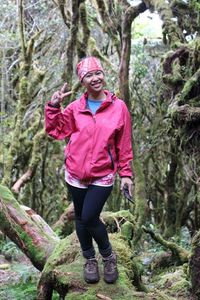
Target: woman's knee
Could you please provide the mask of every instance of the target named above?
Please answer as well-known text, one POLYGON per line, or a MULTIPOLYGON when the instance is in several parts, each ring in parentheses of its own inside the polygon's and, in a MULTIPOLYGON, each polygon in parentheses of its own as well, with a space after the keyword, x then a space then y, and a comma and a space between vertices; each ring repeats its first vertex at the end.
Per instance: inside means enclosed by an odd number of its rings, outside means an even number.
POLYGON ((99 217, 93 218, 85 216, 82 216, 81 220, 84 225, 84 226, 88 227, 97 226, 99 223, 100 222, 99 217))

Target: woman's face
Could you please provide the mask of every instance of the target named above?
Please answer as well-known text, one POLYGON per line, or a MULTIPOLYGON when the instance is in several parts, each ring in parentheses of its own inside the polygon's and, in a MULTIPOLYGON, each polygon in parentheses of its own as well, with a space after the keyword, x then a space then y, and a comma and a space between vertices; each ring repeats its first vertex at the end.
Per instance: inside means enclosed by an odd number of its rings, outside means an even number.
POLYGON ((85 86, 88 92, 95 93, 100 92, 105 84, 104 73, 102 71, 98 70, 94 71, 92 71, 87 73, 83 78, 82 83, 83 86, 85 86))

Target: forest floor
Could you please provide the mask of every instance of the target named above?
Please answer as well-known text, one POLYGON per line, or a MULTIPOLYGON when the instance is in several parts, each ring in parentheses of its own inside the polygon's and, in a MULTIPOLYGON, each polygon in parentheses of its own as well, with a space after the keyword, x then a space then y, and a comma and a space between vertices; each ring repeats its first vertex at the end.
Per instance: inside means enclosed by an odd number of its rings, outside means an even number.
POLYGON ((33 266, 29 260, 25 255, 21 254, 15 260, 5 259, 4 255, 0 255, 0 300, 27 300, 25 299, 33 300, 37 298, 35 298, 36 292, 36 283, 38 276, 39 272, 33 266))
MULTIPOLYGON (((0 300, 36 300, 36 287, 40 272, 35 269, 27 257, 21 253, 19 253, 17 258, 11 260, 7 260, 4 255, 0 255, 0 300)), ((184 267, 181 266, 177 267, 172 266, 167 269, 158 269, 153 272, 147 271, 142 278, 144 283, 149 291, 148 293, 138 292, 137 291, 133 292, 133 298, 128 300, 188 300, 192 300, 189 294, 189 284, 186 278, 184 267)), ((147 265, 150 264, 155 257, 155 253, 143 253, 141 260, 144 266, 148 269, 147 265)), ((52 300, 58 300, 59 296, 55 293, 52 300)), ((78 299, 85 299, 84 295, 83 298, 77 298, 78 299)), ((119 299, 123 300, 127 299, 119 299)))

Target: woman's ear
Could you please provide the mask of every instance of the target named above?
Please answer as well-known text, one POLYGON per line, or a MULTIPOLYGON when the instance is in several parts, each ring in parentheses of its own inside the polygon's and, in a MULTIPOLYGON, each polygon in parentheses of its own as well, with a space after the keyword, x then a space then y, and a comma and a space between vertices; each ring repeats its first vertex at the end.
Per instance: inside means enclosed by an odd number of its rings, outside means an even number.
POLYGON ((85 86, 84 81, 84 77, 80 82, 81 86, 85 86))

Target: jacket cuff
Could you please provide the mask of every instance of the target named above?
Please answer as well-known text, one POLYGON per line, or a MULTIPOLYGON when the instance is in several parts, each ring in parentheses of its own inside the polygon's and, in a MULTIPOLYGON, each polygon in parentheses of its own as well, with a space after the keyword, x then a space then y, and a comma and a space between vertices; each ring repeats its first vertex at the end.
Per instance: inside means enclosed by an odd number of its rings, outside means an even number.
POLYGON ((47 105, 54 108, 60 108, 60 106, 61 108, 60 103, 53 104, 50 102, 48 102, 47 105))
POLYGON ((118 173, 121 178, 124 177, 128 177, 132 179, 133 177, 133 173, 130 169, 130 171, 126 170, 128 171, 119 171, 118 173))

